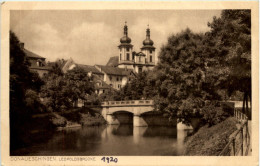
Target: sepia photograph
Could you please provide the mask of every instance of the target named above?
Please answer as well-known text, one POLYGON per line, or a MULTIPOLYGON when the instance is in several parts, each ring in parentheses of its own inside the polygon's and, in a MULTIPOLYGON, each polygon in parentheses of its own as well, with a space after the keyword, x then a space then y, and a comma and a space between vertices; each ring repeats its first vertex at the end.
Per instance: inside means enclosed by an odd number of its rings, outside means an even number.
MULTIPOLYGON (((11 157, 44 157, 51 156, 55 158, 65 156, 72 157, 81 156, 85 157, 100 156, 94 159, 100 162, 115 164, 120 161, 120 156, 166 156, 170 157, 187 156, 230 156, 252 156, 253 151, 258 154, 258 139, 254 145, 253 138, 259 132, 253 129, 252 125, 258 125, 258 105, 251 104, 258 101, 258 93, 253 91, 253 75, 252 63, 259 53, 252 55, 252 23, 253 17, 251 8, 197 9, 93 9, 37 9, 20 7, 9 11, 8 40, 8 65, 9 74, 7 74, 8 86, 7 118, 9 150, 7 155, 11 157)), ((10 158, 16 160, 22 158, 10 158)))

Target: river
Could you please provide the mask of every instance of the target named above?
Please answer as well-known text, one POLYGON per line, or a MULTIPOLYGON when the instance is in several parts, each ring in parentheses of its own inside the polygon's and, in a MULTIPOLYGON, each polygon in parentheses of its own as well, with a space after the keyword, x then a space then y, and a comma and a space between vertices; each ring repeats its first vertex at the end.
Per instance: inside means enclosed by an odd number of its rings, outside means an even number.
POLYGON ((14 151, 13 155, 46 156, 44 155, 53 156, 87 156, 91 155, 98 156, 103 155, 126 156, 175 156, 182 155, 184 148, 184 139, 191 130, 177 129, 173 127, 134 127, 131 125, 110 125, 106 126, 95 126, 89 127, 87 126, 59 131, 54 131, 47 134, 41 133, 36 133, 32 136, 33 138, 31 143, 28 147, 14 151))

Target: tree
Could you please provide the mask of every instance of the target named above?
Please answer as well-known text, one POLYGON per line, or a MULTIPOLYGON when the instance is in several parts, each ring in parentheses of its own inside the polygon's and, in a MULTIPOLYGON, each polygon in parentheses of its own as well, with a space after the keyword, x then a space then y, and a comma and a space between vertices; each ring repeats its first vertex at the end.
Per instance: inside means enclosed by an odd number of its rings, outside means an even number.
POLYGON ((119 91, 117 93, 113 93, 115 94, 114 98, 118 100, 135 100, 148 99, 152 99, 156 94, 155 87, 154 89, 155 83, 155 78, 152 71, 146 71, 139 73, 129 82, 119 91))
POLYGON ((155 101, 156 109, 167 113, 169 117, 177 116, 179 120, 185 123, 189 123, 191 118, 197 113, 199 113, 204 106, 205 105, 204 100, 211 100, 217 97, 208 92, 208 86, 205 86, 206 81, 205 76, 206 78, 205 70, 206 72, 206 60, 202 53, 203 53, 203 34, 196 34, 192 33, 188 28, 186 30, 178 34, 169 37, 167 45, 163 46, 160 51, 159 60, 158 66, 156 68, 157 72, 156 73, 156 85, 158 96, 155 101))
POLYGON ((79 99, 83 100, 87 100, 87 95, 90 95, 93 91, 94 93, 94 85, 91 79, 86 72, 82 69, 78 67, 76 67, 71 70, 68 71, 65 75, 65 79, 67 83, 65 87, 64 88, 64 95, 72 101, 75 102, 79 100, 79 99))
POLYGON ((248 107, 248 97, 251 102, 251 14, 250 10, 223 10, 220 18, 213 17, 213 22, 208 24, 212 31, 206 34, 206 38, 205 42, 207 45, 205 54, 208 58, 208 70, 213 78, 215 74, 215 88, 224 89, 227 91, 227 95, 229 96, 236 91, 240 91, 244 93, 243 106, 243 112, 247 109, 247 113, 249 112, 248 107))
POLYGON ((44 78, 46 84, 42 87, 41 91, 41 95, 46 101, 46 106, 48 107, 49 111, 59 111, 68 109, 72 107, 74 103, 78 101, 78 99, 85 100, 87 100, 87 95, 89 95, 94 91, 94 87, 93 83, 91 79, 83 69, 76 67, 73 69, 68 71, 66 74, 62 73, 62 72, 58 64, 55 64, 54 66, 48 75, 44 78))
POLYGON ((20 46, 20 41, 12 31, 10 31, 10 150, 22 145, 21 138, 22 135, 26 134, 25 125, 31 120, 29 120, 32 113, 34 113, 33 109, 31 104, 39 100, 38 96, 38 92, 43 82, 39 77, 37 73, 30 72, 29 67, 29 63, 26 58, 26 56, 20 46), (28 96, 29 92, 30 93, 35 95, 31 96, 29 100, 28 96))

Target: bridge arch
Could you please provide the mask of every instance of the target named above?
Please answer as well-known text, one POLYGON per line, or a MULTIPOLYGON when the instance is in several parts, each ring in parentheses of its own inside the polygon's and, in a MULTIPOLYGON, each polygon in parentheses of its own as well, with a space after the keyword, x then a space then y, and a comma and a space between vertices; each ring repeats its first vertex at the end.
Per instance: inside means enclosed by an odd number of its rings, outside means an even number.
POLYGON ((120 110, 115 112, 111 115, 113 116, 117 119, 120 124, 133 124, 133 116, 134 116, 133 112, 131 112, 123 110, 120 110))
POLYGON ((151 100, 133 100, 131 101, 108 101, 101 104, 102 108, 102 113, 103 117, 107 120, 108 124, 121 124, 125 122, 129 123, 133 123, 134 126, 147 126, 151 124, 152 125, 160 125, 164 123, 168 120, 161 115, 160 114, 160 118, 154 109, 154 102, 151 100))

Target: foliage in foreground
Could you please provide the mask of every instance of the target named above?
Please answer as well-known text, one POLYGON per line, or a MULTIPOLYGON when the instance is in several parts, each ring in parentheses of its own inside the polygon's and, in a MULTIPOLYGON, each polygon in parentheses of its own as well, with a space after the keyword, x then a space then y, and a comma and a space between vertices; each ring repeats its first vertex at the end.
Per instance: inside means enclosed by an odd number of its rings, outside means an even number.
POLYGON ((25 123, 30 122, 30 116, 36 112, 40 112, 43 108, 40 102, 38 95, 39 90, 43 83, 39 77, 37 73, 34 73, 29 70, 29 63, 24 52, 23 51, 20 46, 20 41, 12 31, 10 31, 10 113, 10 149, 16 148, 22 145, 22 140, 20 139, 21 135, 26 135, 27 133, 25 123), (38 110, 33 109, 37 105, 38 110))

